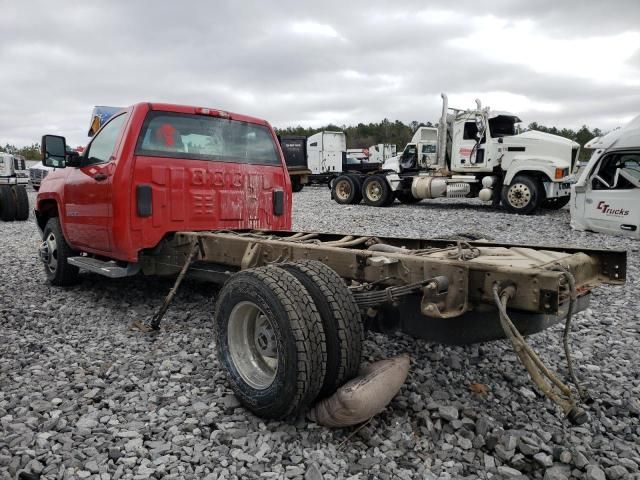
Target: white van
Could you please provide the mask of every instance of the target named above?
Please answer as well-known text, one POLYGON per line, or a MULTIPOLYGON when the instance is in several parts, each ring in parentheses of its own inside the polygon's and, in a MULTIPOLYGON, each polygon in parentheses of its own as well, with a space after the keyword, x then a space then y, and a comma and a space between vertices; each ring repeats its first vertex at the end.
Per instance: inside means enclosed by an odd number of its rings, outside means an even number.
POLYGON ((571 226, 575 229, 609 233, 640 239, 640 115, 626 126, 601 137, 597 137, 586 144, 585 148, 595 150, 588 163, 582 171, 576 183, 572 185, 571 214, 571 226))

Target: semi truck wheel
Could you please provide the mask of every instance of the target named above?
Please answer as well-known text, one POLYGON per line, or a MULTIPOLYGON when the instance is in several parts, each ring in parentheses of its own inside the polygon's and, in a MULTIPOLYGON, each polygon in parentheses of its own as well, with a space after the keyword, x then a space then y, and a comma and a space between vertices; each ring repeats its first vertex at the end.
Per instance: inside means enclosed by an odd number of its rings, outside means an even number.
POLYGON ((50 218, 45 227, 43 235, 43 242, 40 248, 40 257, 43 262, 46 276, 50 283, 57 286, 67 286, 76 283, 78 278, 79 268, 67 263, 68 258, 77 255, 67 243, 63 235, 59 220, 57 217, 50 218))
POLYGON ((565 196, 565 197, 545 199, 542 203, 542 208, 552 210, 558 210, 562 208, 568 204, 570 200, 570 196, 565 196))
POLYGON ((414 204, 420 202, 422 199, 414 197, 411 192, 412 191, 400 191, 396 193, 396 197, 401 203, 406 204, 414 204))
POLYGON ((283 418, 300 412, 315 399, 322 386, 326 370, 326 348, 321 318, 309 293, 295 277, 283 269, 268 267, 262 267, 239 272, 227 281, 220 293, 216 304, 214 317, 218 357, 226 371, 228 380, 238 400, 256 415, 269 418, 283 418))
POLYGON ((303 189, 303 185, 298 177, 292 177, 291 180, 292 191, 295 192, 299 192, 303 189))
POLYGON ((355 178, 349 175, 340 175, 332 182, 332 197, 338 204, 358 204, 362 199, 361 187, 359 181, 355 178))
POLYGON ((21 185, 17 185, 12 187, 13 193, 16 203, 16 220, 20 221, 24 221, 28 220, 29 216, 29 201, 27 192, 25 187, 21 185))
POLYGON ((321 262, 313 260, 301 261, 301 262, 277 264, 276 267, 284 269, 293 275, 302 283, 313 299, 322 320, 327 348, 327 368, 322 388, 318 396, 324 398, 334 393, 338 387, 357 376, 361 362, 363 333, 363 325, 361 315, 357 304, 351 292, 341 277, 331 268, 321 262))
POLYGON ((542 201, 542 196, 541 187, 538 181, 526 175, 518 175, 512 181, 510 185, 502 187, 502 202, 508 212, 512 213, 527 214, 533 213, 540 205, 542 201))
POLYGON ((3 184, 0 188, 0 219, 6 222, 15 220, 16 214, 16 207, 17 207, 14 195, 13 194, 12 187, 3 184))
POLYGON ((394 196, 388 183, 384 177, 379 175, 374 175, 366 178, 362 185, 362 194, 365 204, 378 207, 382 207, 390 205, 394 201, 394 196))

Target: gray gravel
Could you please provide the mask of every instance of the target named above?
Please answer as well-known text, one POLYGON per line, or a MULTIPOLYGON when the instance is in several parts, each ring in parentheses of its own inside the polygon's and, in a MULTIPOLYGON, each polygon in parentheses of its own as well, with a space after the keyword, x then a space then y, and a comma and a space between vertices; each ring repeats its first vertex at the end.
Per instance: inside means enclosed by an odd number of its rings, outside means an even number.
MULTIPOLYGON (((81 284, 68 290, 48 287, 35 254, 39 239, 35 223, 0 223, 0 467, 0 478, 87 478, 98 479, 195 478, 334 478, 429 479, 468 478, 613 479, 640 478, 640 383, 637 364, 640 354, 639 242, 570 230, 568 210, 530 217, 513 216, 472 201, 431 201, 412 206, 397 205, 386 209, 340 206, 330 201, 328 189, 315 186, 294 195, 294 228, 340 232, 428 237, 474 231, 504 242, 563 243, 587 247, 616 247, 630 250, 627 286, 597 288, 589 310, 576 316, 571 339, 579 373, 586 381, 595 400, 589 409, 591 422, 581 427, 568 426, 552 403, 545 401, 527 381, 525 372, 505 342, 462 347, 431 345, 402 336, 367 335, 364 358, 369 361, 407 351, 414 361, 406 384, 385 411, 361 429, 329 430, 301 420, 294 424, 261 420, 240 407, 219 370, 212 343, 211 314, 216 291, 209 285, 187 282, 180 291, 159 336, 128 331, 131 320, 151 316, 170 286, 169 281, 141 278, 110 280, 84 273, 81 284), (468 390, 472 383, 487 385, 485 396, 468 390)), ((560 326, 533 337, 532 343, 551 366, 566 374, 561 349, 560 326)))

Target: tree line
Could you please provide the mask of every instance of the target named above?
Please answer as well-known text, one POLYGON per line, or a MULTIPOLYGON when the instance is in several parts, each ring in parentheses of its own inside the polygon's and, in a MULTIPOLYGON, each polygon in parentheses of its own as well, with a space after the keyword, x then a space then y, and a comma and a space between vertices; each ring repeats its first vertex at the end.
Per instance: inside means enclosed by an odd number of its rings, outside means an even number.
POLYGON ((8 143, 3 146, 0 145, 0 152, 23 156, 27 160, 41 160, 41 149, 39 143, 35 143, 29 146, 21 147, 17 147, 8 143))
MULTIPOLYGON (((378 143, 387 143, 396 144, 398 149, 402 149, 409 142, 418 128, 424 126, 431 127, 435 126, 430 122, 423 123, 416 121, 406 124, 398 120, 392 121, 385 119, 380 122, 367 124, 361 123, 355 126, 329 124, 319 128, 298 127, 276 128, 276 132, 281 136, 294 135, 309 136, 324 130, 342 131, 346 134, 348 148, 365 148, 378 143)), ((549 127, 534 122, 527 125, 526 130, 535 130, 561 136, 577 142, 582 147, 593 138, 604 134, 599 128, 590 129, 586 124, 577 130, 565 128, 549 127)), ((580 160, 588 160, 590 153, 581 149, 580 160)))
MULTIPOLYGON (((409 142, 417 129, 422 126, 433 127, 431 122, 422 123, 414 120, 407 125, 399 120, 391 121, 386 118, 380 122, 367 124, 363 123, 353 126, 329 124, 319 128, 311 128, 302 126, 282 128, 276 128, 276 132, 281 136, 292 135, 309 136, 321 131, 331 130, 345 132, 347 139, 348 148, 366 148, 377 143, 388 143, 397 145, 400 150, 409 142)), ((591 129, 585 125, 577 130, 563 128, 549 127, 533 122, 528 125, 527 130, 535 130, 561 136, 577 142, 582 146, 591 139, 604 133, 598 128, 591 129)), ((22 155, 26 160, 39 160, 41 156, 39 142, 28 146, 17 147, 8 143, 0 148, 0 152, 22 155)), ((589 156, 588 152, 581 150, 581 160, 586 160, 589 156)))

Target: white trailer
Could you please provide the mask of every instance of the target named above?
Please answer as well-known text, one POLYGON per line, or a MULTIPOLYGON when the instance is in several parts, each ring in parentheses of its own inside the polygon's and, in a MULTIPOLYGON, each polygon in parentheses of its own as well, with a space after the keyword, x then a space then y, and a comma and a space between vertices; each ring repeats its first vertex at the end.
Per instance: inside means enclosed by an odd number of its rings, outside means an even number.
POLYGON ((390 158, 397 155, 397 146, 394 144, 389 144, 379 143, 381 144, 372 145, 368 148, 368 152, 369 156, 368 161, 371 163, 383 163, 390 158))
POLYGON ((593 153, 586 167, 582 170, 576 183, 572 185, 571 218, 571 225, 574 229, 608 233, 640 239, 640 115, 622 129, 615 130, 604 136, 595 138, 586 144, 585 148, 592 149, 593 153))
POLYGON ((27 220, 29 216, 29 201, 25 186, 29 180, 25 168, 25 160, 11 154, 0 152, 0 218, 2 221, 27 220))
POLYGON ((308 167, 311 171, 313 175, 324 175, 342 172, 343 162, 346 157, 346 136, 343 132, 329 131, 324 131, 315 134, 307 138, 307 157, 308 167))
POLYGON ((338 203, 349 204, 363 202, 372 206, 389 206, 396 198, 405 203, 413 203, 425 199, 442 197, 455 198, 476 198, 501 204, 512 213, 531 214, 540 207, 552 209, 562 208, 569 202, 570 188, 579 152, 579 145, 569 139, 537 131, 518 133, 516 126, 521 120, 514 114, 482 108, 480 101, 476 100, 477 108, 468 110, 450 109, 446 95, 442 93, 443 105, 441 118, 437 128, 421 127, 401 154, 386 161, 382 167, 382 172, 367 175, 357 174, 342 175, 332 182, 332 196, 338 203))

